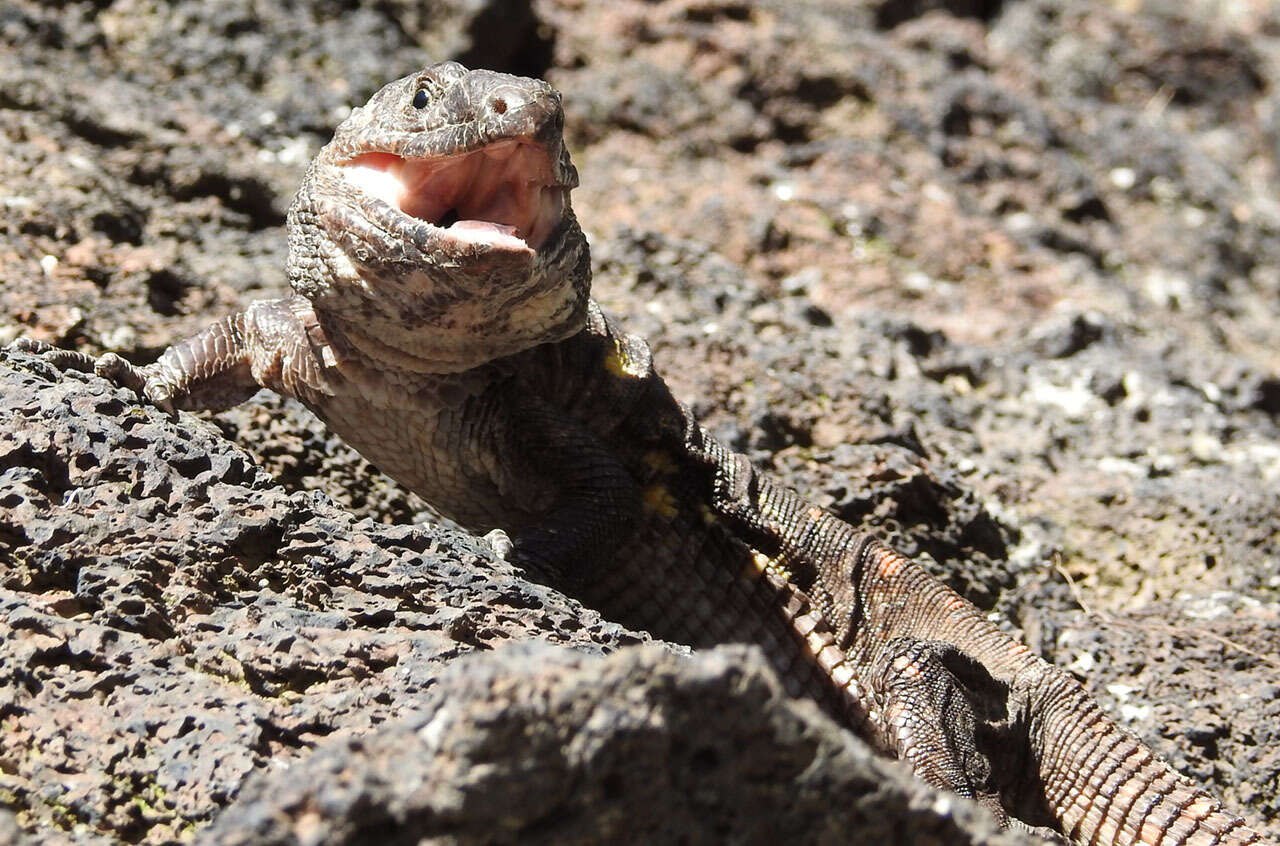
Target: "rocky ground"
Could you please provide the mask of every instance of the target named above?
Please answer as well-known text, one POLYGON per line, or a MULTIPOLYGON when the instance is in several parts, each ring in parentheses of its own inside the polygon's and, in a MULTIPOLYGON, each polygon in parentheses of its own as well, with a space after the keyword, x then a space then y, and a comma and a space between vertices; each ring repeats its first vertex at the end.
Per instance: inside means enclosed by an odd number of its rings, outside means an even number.
MULTIPOLYGON (((1280 839, 1280 102, 1280 16, 1267 1, 902 0, 454 3, 17 2, 0 8, 0 344, 20 335, 141 360, 244 303, 285 289, 283 215, 306 162, 348 110, 384 82, 441 57, 548 78, 565 92, 571 148, 584 181, 574 204, 593 242, 598 300, 651 341, 668 380, 720 436, 848 520, 877 529, 1084 680, 1118 718, 1179 767, 1280 839)), ((758 831, 995 843, 989 820, 878 761, 814 710, 785 700, 752 654, 723 649, 691 660, 670 644, 618 650, 641 639, 494 560, 481 542, 430 521, 429 508, 371 470, 298 407, 267 397, 212 419, 170 421, 93 378, 58 374, 26 356, 0 355, 0 786, 0 835, 83 842, 379 842, 400 826, 441 838, 573 842, 597 837, 731 839, 758 831)))

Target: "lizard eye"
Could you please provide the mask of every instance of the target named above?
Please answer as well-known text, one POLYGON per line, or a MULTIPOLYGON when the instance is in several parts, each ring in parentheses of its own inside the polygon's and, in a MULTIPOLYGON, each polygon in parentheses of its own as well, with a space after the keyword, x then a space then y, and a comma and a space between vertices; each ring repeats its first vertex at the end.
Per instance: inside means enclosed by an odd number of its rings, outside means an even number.
POLYGON ((426 107, 429 101, 428 93, 423 89, 418 89, 415 94, 413 99, 412 104, 415 109, 422 109, 426 107))

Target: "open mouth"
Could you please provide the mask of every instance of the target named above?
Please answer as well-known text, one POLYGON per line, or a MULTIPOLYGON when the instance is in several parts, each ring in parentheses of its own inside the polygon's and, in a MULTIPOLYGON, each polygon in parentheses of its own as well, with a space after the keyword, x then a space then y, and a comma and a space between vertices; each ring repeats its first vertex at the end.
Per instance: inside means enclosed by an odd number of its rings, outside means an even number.
POLYGON ((459 242, 480 244, 501 250, 538 250, 563 218, 568 188, 556 182, 553 165, 547 152, 537 144, 510 138, 467 153, 444 157, 405 158, 389 153, 376 152, 362 154, 345 163, 344 174, 359 188, 408 215, 440 229, 459 242))

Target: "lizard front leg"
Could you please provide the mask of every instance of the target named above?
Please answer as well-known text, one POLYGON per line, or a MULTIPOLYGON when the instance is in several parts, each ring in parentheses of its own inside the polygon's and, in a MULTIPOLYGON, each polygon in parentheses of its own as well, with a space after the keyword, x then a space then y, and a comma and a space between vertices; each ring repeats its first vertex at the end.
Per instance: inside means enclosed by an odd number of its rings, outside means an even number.
POLYGON ((883 646, 878 659, 868 673, 870 686, 880 696, 883 732, 891 753, 909 762, 917 775, 929 783, 977 800, 994 813, 1004 826, 1010 822, 993 782, 993 764, 978 743, 979 732, 1007 721, 1003 686, 980 665, 949 643, 897 636, 883 646))
POLYGON ((22 338, 11 343, 11 349, 38 354, 59 368, 93 372, 168 411, 180 410, 222 410, 243 402, 264 387, 306 401, 328 392, 323 363, 325 345, 307 301, 291 297, 254 302, 243 312, 223 318, 197 334, 167 348, 155 363, 139 367, 110 351, 96 359, 84 353, 55 348, 43 342, 22 338))

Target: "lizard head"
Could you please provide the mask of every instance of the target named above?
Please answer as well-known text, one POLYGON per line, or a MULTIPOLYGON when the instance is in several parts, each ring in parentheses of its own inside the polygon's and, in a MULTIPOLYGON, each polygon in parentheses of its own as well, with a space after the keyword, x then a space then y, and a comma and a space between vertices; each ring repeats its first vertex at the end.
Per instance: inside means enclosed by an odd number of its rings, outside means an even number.
POLYGON ((586 240, 572 212, 568 194, 579 182, 562 139, 564 117, 559 94, 545 82, 442 63, 388 84, 348 117, 312 164, 289 214, 290 282, 322 314, 366 339, 364 345, 388 348, 385 356, 427 372, 457 372, 542 343, 561 340, 583 326, 591 273, 586 240))

